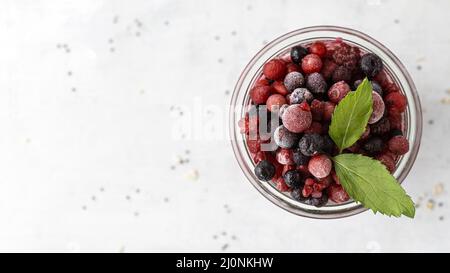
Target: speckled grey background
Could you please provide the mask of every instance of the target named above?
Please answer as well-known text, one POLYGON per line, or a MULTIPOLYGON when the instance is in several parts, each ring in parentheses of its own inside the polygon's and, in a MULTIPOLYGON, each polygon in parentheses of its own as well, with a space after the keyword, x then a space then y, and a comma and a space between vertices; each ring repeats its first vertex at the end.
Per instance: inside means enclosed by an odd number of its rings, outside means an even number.
POLYGON ((449 140, 450 128, 450 62, 449 1, 366 0, 360 1, 167 1, 117 1, 95 0, 71 1, 14 1, 0 0, 0 251, 109 251, 113 252, 152 251, 352 251, 450 251, 450 221, 448 196, 450 156, 449 140), (297 217, 278 208, 261 196, 245 179, 233 157, 229 143, 223 136, 226 132, 223 116, 235 82, 246 63, 268 41, 294 29, 319 24, 332 24, 356 28, 383 42, 400 58, 413 76, 422 100, 424 116, 424 131, 421 149, 415 165, 404 186, 420 206, 415 219, 391 219, 368 212, 346 219, 322 221, 297 217), (175 138, 172 132, 174 124, 183 122, 195 102, 212 107, 201 115, 202 122, 209 124, 208 131, 220 137, 197 140, 182 134, 175 138))

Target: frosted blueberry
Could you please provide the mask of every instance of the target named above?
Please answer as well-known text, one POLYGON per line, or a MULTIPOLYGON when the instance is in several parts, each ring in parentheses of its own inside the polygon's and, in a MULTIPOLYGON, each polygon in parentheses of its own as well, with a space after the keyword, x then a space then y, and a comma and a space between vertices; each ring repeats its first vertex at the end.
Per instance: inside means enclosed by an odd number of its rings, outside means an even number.
POLYGON ((309 104, 314 98, 313 94, 307 89, 305 88, 296 88, 289 96, 289 100, 290 104, 299 104, 304 101, 306 100, 309 104))
POLYGON ((297 144, 299 140, 299 135, 295 133, 293 133, 288 130, 282 125, 278 127, 277 127, 274 133, 274 140, 277 145, 282 148, 290 148, 297 144))
POLYGON ((302 74, 298 72, 294 71, 289 73, 288 73, 284 79, 284 84, 286 88, 289 92, 291 92, 295 89, 304 85, 305 81, 305 80, 302 74))

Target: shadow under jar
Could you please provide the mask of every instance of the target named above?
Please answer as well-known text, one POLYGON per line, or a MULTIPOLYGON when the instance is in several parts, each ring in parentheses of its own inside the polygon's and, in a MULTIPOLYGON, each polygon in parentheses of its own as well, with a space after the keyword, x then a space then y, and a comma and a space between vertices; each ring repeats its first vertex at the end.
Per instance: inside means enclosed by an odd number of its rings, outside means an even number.
POLYGON ((251 102, 249 94, 251 89, 262 74, 263 65, 271 59, 284 56, 289 53, 292 47, 298 45, 307 45, 317 41, 332 41, 339 38, 349 45, 359 47, 362 52, 370 52, 379 56, 383 61, 385 73, 407 99, 407 107, 402 117, 402 127, 403 135, 408 139, 410 146, 409 152, 397 158, 395 170, 392 174, 400 183, 405 179, 413 165, 419 149, 422 130, 422 114, 418 94, 410 75, 396 56, 382 44, 365 34, 352 29, 334 26, 315 26, 297 30, 286 34, 272 41, 253 57, 242 73, 235 87, 231 100, 229 116, 229 127, 232 147, 236 158, 240 167, 251 184, 265 197, 278 206, 294 214, 311 218, 330 219, 345 217, 357 214, 368 209, 352 200, 339 204, 329 201, 324 207, 316 207, 294 200, 289 193, 280 192, 273 182, 267 182, 261 181, 255 176, 254 171, 255 164, 246 143, 245 134, 241 134, 238 123, 246 114, 251 102))

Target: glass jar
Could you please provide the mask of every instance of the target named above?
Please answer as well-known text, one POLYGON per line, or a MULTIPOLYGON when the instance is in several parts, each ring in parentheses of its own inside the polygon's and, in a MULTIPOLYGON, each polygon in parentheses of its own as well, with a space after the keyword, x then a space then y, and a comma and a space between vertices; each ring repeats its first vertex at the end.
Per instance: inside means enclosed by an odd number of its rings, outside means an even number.
POLYGON ((314 26, 290 32, 272 41, 254 56, 241 74, 232 94, 229 117, 229 127, 232 147, 236 158, 240 167, 251 184, 264 196, 278 206, 294 214, 311 218, 326 219, 340 218, 357 214, 368 209, 351 200, 342 204, 333 204, 329 203, 323 207, 316 207, 299 202, 293 199, 288 195, 277 190, 273 183, 259 181, 254 173, 254 163, 246 145, 245 136, 241 134, 238 125, 238 121, 245 116, 247 107, 250 103, 249 91, 261 74, 263 66, 269 59, 288 53, 291 47, 300 44, 308 44, 318 40, 333 40, 339 37, 348 44, 358 46, 364 51, 371 52, 383 59, 385 70, 407 98, 408 105, 404 115, 404 133, 410 144, 410 151, 398 159, 396 163, 396 168, 393 175, 400 183, 405 179, 413 165, 419 149, 422 130, 422 115, 420 103, 416 88, 407 70, 396 56, 387 48, 379 42, 365 34, 352 29, 334 26, 314 26))

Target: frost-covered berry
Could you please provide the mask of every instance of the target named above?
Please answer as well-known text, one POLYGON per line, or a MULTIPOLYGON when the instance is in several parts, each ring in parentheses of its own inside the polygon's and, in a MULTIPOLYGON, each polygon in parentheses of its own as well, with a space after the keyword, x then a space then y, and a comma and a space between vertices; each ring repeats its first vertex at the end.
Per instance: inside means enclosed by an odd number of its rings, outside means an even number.
POLYGON ((294 164, 292 152, 292 150, 290 149, 280 148, 282 149, 277 150, 276 154, 276 158, 277 162, 283 165, 290 165, 294 164))
POLYGON ((287 171, 283 177, 285 181, 285 182, 289 187, 293 189, 297 189, 301 187, 303 183, 301 175, 299 171, 297 170, 289 170, 291 171, 287 171))
POLYGON ((309 160, 308 167, 309 172, 315 177, 319 179, 327 177, 330 173, 332 168, 332 163, 330 159, 325 155, 324 154, 320 154, 314 156, 309 160))
POLYGON ((352 71, 348 68, 344 66, 338 66, 334 71, 332 75, 332 81, 336 83, 336 82, 343 81, 349 82, 351 79, 352 75, 352 71))
POLYGON ((304 201, 305 204, 312 205, 316 207, 321 207, 325 205, 328 201, 328 195, 326 193, 322 193, 322 196, 319 198, 312 198, 314 197, 309 198, 304 201))
POLYGON ((328 91, 328 96, 331 102, 338 103, 350 92, 350 86, 344 81, 340 81, 333 84, 328 91))
POLYGON ((307 109, 301 104, 293 104, 286 108, 283 112, 281 118, 284 126, 290 131, 296 133, 300 133, 307 129, 311 124, 312 120, 312 116, 309 107, 306 103, 307 109))
POLYGON ((284 84, 286 88, 289 92, 291 92, 295 89, 303 86, 305 82, 305 80, 303 76, 300 72, 289 72, 284 79, 284 84))
POLYGON ((322 61, 320 57, 318 55, 314 54, 307 54, 302 60, 301 66, 304 73, 308 74, 318 72, 320 72, 322 68, 322 61))
POLYGON ((320 153, 325 152, 324 149, 327 149, 326 145, 327 145, 325 142, 324 137, 318 134, 304 134, 304 136, 300 139, 299 144, 299 148, 302 153, 307 156, 311 156, 320 153))
POLYGON ((328 189, 328 195, 331 200, 336 203, 342 203, 348 201, 350 198, 346 191, 345 191, 341 185, 333 184, 328 189))
POLYGON ((290 56, 293 63, 299 64, 304 57, 309 54, 308 50, 302 46, 295 46, 291 48, 290 56))
POLYGON ((306 86, 308 90, 315 94, 322 94, 326 92, 327 90, 327 84, 325 80, 321 74, 316 72, 317 73, 313 73, 307 76, 306 82, 306 86))
POLYGON ((304 101, 311 102, 314 98, 313 94, 307 89, 305 88, 296 88, 289 96, 289 103, 292 104, 298 104, 304 101))
POLYGON ((282 61, 277 59, 273 59, 266 63, 263 68, 263 72, 264 76, 268 79, 275 80, 282 80, 286 74, 287 72, 286 64, 282 61))
POLYGON ((300 148, 296 148, 298 149, 294 149, 292 153, 293 153, 293 158, 294 162, 297 166, 306 165, 307 165, 310 159, 310 157, 305 155, 301 152, 300 148))
POLYGON ((278 112, 281 106, 287 103, 286 98, 280 94, 274 94, 270 95, 266 102, 267 109, 271 112, 275 113, 279 113, 278 112))
POLYGON ((295 133, 291 132, 282 125, 278 127, 277 127, 274 132, 274 140, 277 145, 282 148, 291 148, 297 144, 299 139, 299 135, 295 133))

